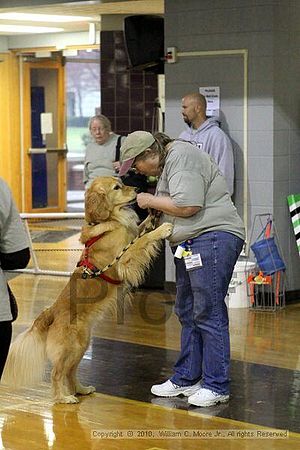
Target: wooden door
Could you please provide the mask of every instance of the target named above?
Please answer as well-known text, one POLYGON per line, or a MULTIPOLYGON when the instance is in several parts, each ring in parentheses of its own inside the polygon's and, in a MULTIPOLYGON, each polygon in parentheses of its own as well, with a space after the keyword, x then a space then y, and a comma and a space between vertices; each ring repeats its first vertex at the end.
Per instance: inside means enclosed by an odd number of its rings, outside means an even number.
POLYGON ((23 61, 23 96, 22 101, 23 109, 23 167, 25 178, 25 212, 62 212, 66 210, 66 168, 65 109, 64 68, 60 57, 51 58, 43 60, 25 57, 23 61), (47 125, 41 128, 41 122, 47 125))

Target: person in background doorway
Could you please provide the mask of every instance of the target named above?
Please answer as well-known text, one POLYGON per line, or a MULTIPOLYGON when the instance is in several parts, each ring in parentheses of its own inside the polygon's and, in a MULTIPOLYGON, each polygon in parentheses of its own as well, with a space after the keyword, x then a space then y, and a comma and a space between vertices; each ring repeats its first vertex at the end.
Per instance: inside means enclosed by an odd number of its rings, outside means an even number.
POLYGON ((229 381, 230 349, 228 312, 225 300, 235 264, 244 244, 245 232, 243 223, 229 195, 225 180, 214 161, 204 152, 191 143, 172 139, 161 133, 153 134, 143 131, 137 131, 128 135, 121 148, 121 162, 120 175, 124 175, 132 166, 140 173, 159 177, 155 195, 148 193, 138 193, 137 200, 140 207, 146 209, 150 208, 162 212, 161 222, 172 222, 174 228, 169 240, 174 257, 176 268, 176 284, 177 290, 175 310, 182 326, 180 355, 174 367, 172 377, 161 384, 153 385, 150 392, 159 397, 187 396, 190 404, 198 406, 208 406, 229 401, 229 381))
POLYGON ((118 159, 116 162, 116 150, 119 137, 121 142, 124 138, 112 132, 110 119, 103 115, 95 115, 89 121, 89 128, 93 141, 87 145, 86 149, 84 165, 84 176, 83 181, 87 189, 96 177, 101 176, 116 176, 120 166, 118 159))
MULTIPOLYGON (((125 137, 112 132, 110 120, 104 115, 95 115, 89 121, 89 129, 94 142, 87 144, 84 165, 84 176, 83 180, 86 188, 88 188, 96 177, 103 176, 117 176, 119 171, 120 165, 119 159, 120 155, 120 148, 125 137)), ((135 187, 138 192, 146 192, 148 187, 146 176, 136 173, 132 171, 122 178, 124 184, 135 187)), ((148 214, 136 204, 133 207, 141 220, 144 220, 148 214)))
POLYGON ((24 268, 28 264, 30 257, 29 243, 20 217, 16 207, 10 190, 5 181, 0 178, 0 379, 2 374, 6 360, 11 340, 12 330, 12 313, 10 305, 8 285, 3 270, 12 270, 24 268))
POLYGON ((216 117, 206 117, 206 98, 201 94, 196 92, 185 95, 182 99, 182 114, 184 121, 187 125, 187 129, 180 134, 179 138, 196 144, 201 149, 210 155, 218 165, 221 172, 226 180, 229 193, 232 197, 234 189, 234 161, 233 148, 229 137, 220 129, 218 121, 216 117))

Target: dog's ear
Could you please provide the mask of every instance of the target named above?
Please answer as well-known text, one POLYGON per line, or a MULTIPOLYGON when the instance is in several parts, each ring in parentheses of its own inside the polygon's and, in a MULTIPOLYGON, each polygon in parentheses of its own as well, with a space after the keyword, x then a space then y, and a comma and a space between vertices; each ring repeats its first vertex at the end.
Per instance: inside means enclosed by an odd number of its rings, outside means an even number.
POLYGON ((107 195, 104 189, 98 189, 97 191, 90 189, 86 190, 85 199, 85 218, 88 223, 98 223, 108 218, 110 214, 110 210, 109 205, 107 199, 107 195))

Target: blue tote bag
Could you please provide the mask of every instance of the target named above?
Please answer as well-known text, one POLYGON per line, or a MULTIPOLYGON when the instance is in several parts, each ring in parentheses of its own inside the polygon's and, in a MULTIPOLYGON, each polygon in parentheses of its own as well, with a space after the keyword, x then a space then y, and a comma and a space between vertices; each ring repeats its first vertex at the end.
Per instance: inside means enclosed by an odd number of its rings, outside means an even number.
POLYGON ((264 234, 263 238, 253 243, 250 247, 254 254, 259 268, 266 275, 271 275, 279 271, 284 271, 286 268, 285 264, 280 254, 274 237, 268 237, 273 222, 269 221, 263 231, 258 238, 259 239, 263 233, 264 234))

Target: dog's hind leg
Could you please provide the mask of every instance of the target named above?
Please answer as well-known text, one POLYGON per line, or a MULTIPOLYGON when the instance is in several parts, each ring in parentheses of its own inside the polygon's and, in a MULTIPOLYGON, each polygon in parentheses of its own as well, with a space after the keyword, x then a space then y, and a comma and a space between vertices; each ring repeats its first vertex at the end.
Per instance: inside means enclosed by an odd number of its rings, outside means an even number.
POLYGON ((51 375, 52 387, 53 391, 54 403, 78 403, 78 400, 75 395, 75 390, 70 385, 68 377, 68 373, 70 372, 71 368, 74 363, 73 358, 72 359, 65 355, 62 355, 58 360, 53 363, 53 367, 51 375))
MULTIPOLYGON (((92 393, 96 390, 94 386, 85 386, 81 384, 76 375, 77 369, 80 362, 84 354, 88 347, 90 339, 90 334, 80 334, 80 339, 77 339, 77 344, 73 345, 73 355, 72 353, 73 360, 73 364, 69 371, 68 371, 66 375, 66 379, 68 384, 70 393, 74 395, 78 394, 83 395, 87 395, 92 393)), ((77 334, 77 338, 79 337, 77 334)))
POLYGON ((76 374, 78 365, 81 359, 82 358, 80 358, 77 364, 73 366, 73 367, 67 376, 70 388, 74 393, 75 394, 83 395, 87 395, 92 393, 96 391, 95 387, 91 385, 87 386, 82 385, 80 381, 78 379, 76 374))
POLYGON ((82 385, 78 379, 76 381, 76 394, 85 395, 87 395, 95 392, 96 390, 96 388, 95 387, 91 385, 87 386, 82 385))
POLYGON ((96 388, 95 387, 91 385, 87 386, 82 385, 81 383, 76 376, 77 366, 76 366, 68 376, 69 381, 74 387, 75 394, 83 395, 87 395, 95 392, 96 390, 96 388))

